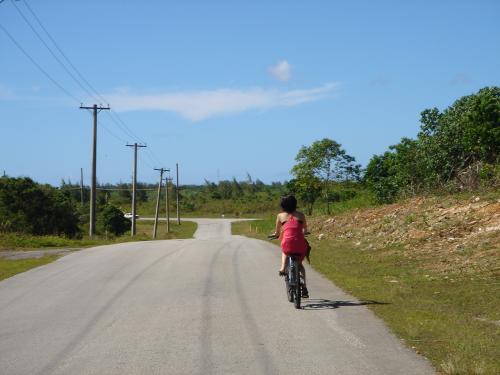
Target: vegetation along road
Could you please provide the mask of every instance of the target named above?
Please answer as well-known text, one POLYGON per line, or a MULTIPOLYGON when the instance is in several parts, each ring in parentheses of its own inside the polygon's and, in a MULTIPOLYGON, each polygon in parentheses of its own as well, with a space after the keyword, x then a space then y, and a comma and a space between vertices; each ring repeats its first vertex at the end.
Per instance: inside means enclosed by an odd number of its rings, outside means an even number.
POLYGON ((338 289, 317 273, 309 269, 310 299, 304 301, 303 310, 296 310, 286 300, 283 282, 278 276, 279 250, 273 244, 230 234, 230 220, 222 219, 201 219, 194 239, 124 243, 104 246, 73 253, 48 264, 0 282, 0 353, 0 368, 6 374, 209 374, 213 373, 268 374, 431 374, 433 370, 424 358, 404 347, 364 305, 378 301, 358 301, 338 289))

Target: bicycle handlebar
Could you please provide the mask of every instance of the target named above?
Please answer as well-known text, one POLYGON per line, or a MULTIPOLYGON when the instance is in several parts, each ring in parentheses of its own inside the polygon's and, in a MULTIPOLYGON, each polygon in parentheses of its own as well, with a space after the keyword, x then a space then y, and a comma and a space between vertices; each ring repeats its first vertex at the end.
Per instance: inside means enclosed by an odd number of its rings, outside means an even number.
MULTIPOLYGON (((271 234, 266 237, 270 240, 278 239, 280 237, 274 234, 271 234)), ((308 237, 307 236, 311 234, 311 232, 306 232, 305 231, 304 236, 308 237)))

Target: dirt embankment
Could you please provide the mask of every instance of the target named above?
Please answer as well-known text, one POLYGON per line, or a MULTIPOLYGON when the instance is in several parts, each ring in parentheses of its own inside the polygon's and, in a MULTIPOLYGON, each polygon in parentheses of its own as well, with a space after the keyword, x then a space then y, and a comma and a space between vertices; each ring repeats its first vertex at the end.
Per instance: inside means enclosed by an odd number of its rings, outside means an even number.
POLYGON ((401 252, 407 257, 422 262, 423 267, 441 273, 481 274, 488 273, 500 274, 500 200, 497 195, 493 197, 473 197, 466 200, 450 197, 414 198, 395 204, 369 209, 358 210, 332 217, 319 217, 310 219, 310 227, 320 238, 331 239, 341 239, 352 242, 355 247, 365 251, 389 250, 401 252))

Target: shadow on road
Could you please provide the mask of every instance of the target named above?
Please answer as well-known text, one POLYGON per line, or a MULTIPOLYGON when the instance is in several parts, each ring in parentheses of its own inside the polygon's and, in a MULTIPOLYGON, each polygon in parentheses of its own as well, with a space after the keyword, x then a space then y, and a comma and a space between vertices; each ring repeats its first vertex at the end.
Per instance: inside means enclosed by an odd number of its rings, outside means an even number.
POLYGON ((303 310, 314 310, 335 309, 341 307, 347 307, 369 305, 385 305, 389 303, 370 300, 354 301, 336 301, 325 299, 309 299, 303 306, 303 310))

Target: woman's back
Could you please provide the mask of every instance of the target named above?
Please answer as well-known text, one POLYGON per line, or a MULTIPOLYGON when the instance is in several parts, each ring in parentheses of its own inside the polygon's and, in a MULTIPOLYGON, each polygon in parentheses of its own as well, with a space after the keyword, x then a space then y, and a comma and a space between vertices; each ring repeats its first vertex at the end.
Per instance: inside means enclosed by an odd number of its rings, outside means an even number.
POLYGON ((286 253, 293 253, 304 254, 307 250, 307 244, 305 240, 304 233, 304 226, 305 216, 301 213, 297 211, 291 213, 284 213, 285 215, 280 214, 280 220, 282 223, 281 244, 282 249, 286 253), (282 222, 281 218, 285 219, 282 222))

